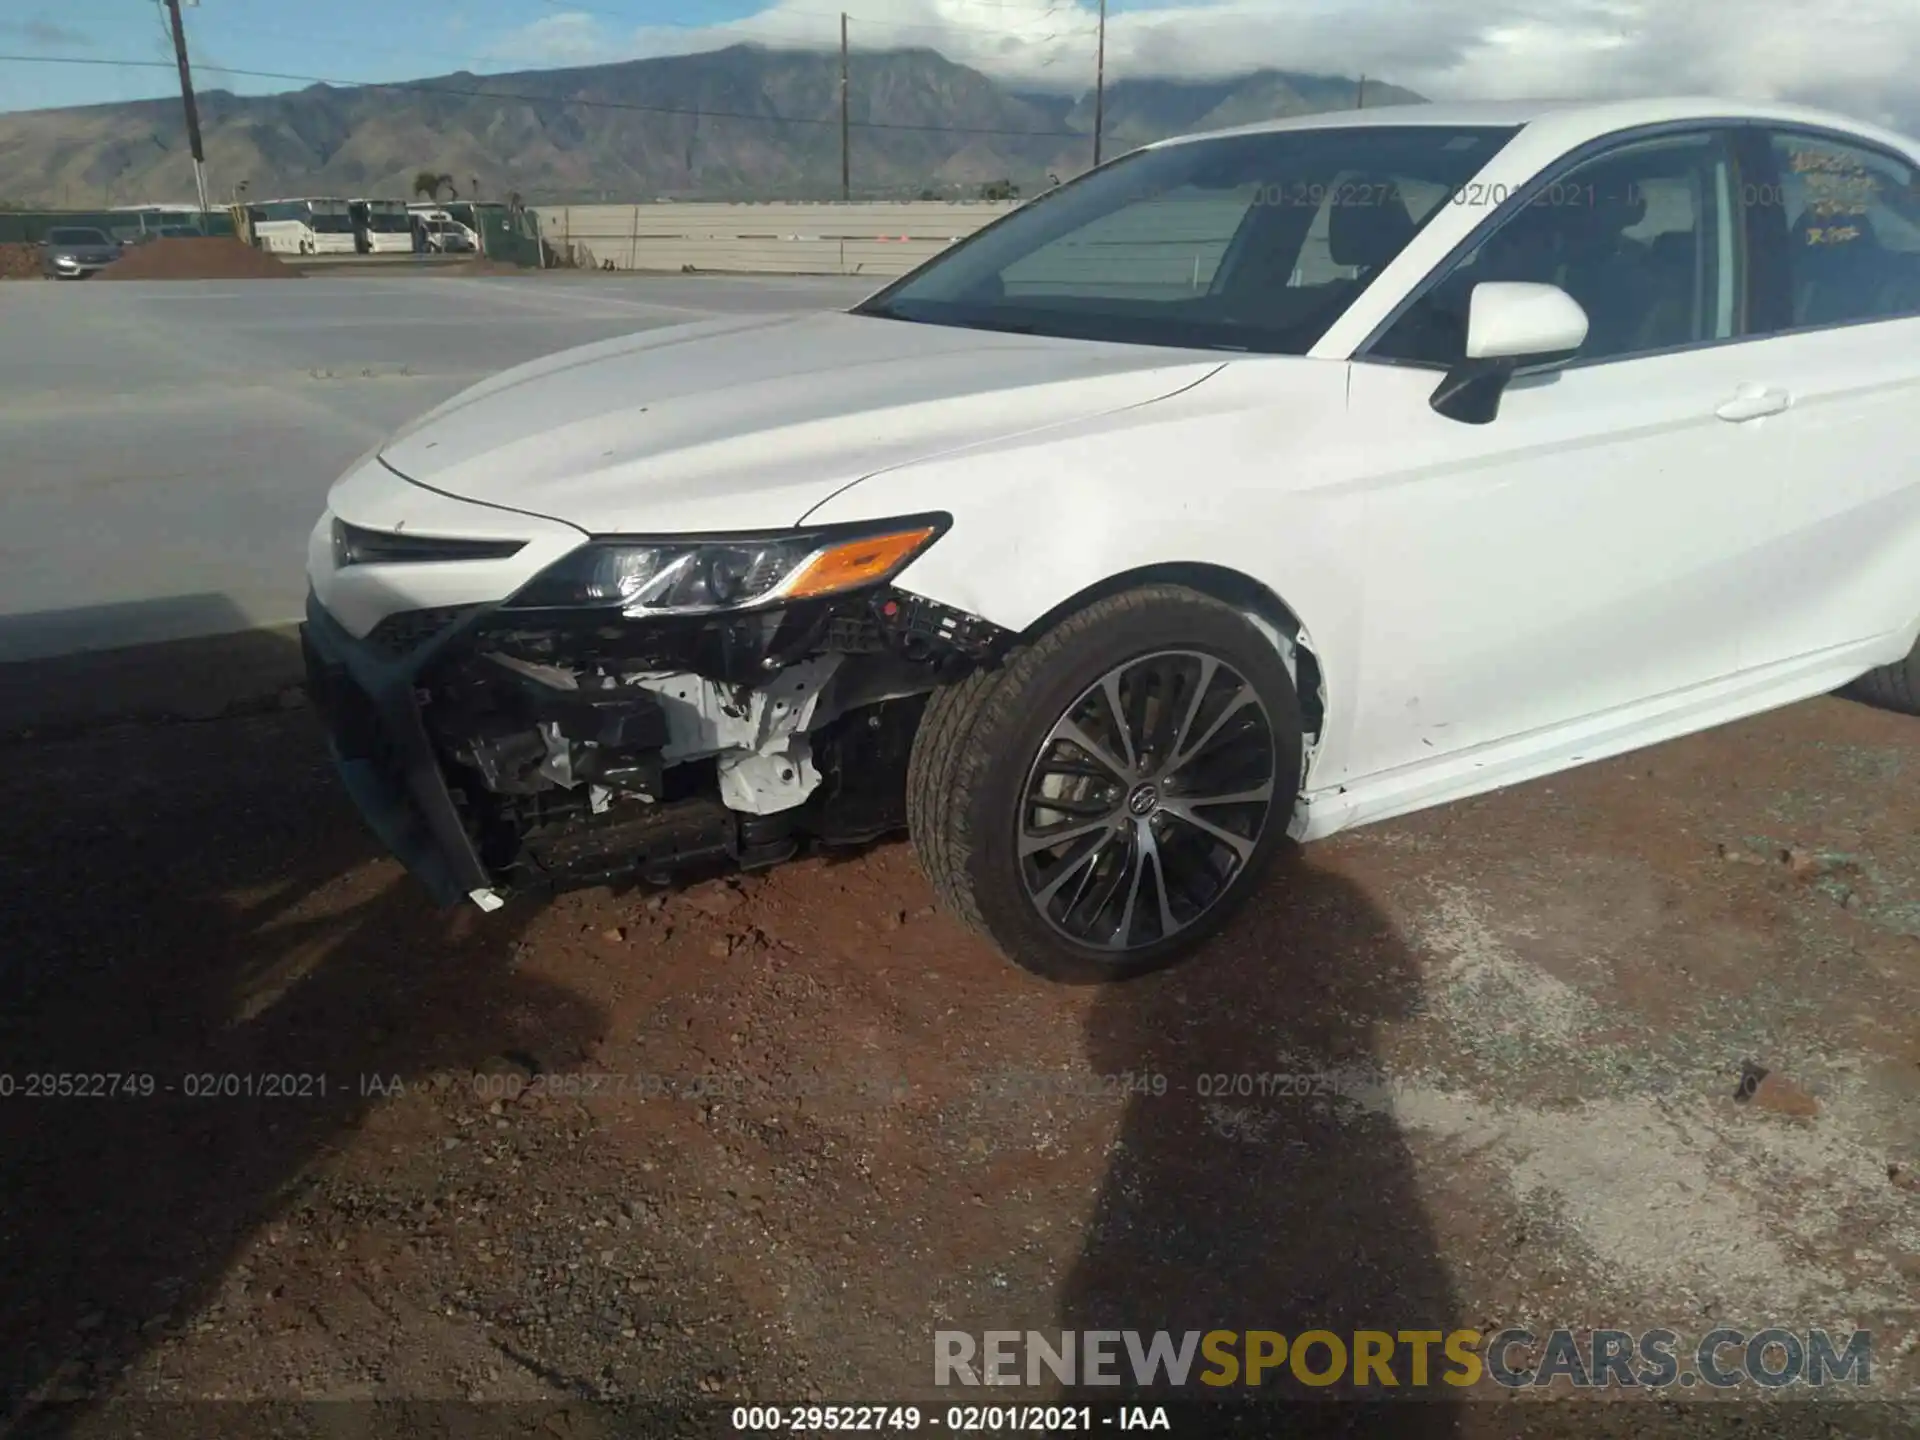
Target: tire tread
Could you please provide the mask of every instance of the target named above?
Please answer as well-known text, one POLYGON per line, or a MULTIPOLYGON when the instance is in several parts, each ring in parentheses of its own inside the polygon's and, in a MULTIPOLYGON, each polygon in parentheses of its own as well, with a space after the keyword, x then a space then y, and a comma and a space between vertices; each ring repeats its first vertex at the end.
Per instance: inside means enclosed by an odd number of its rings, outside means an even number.
POLYGON ((1132 615, 1149 615, 1161 604, 1208 605, 1240 619, 1239 612, 1225 602, 1183 585, 1160 583, 1115 593, 1069 615, 1028 644, 1009 653, 998 668, 979 670, 933 694, 923 715, 910 760, 907 787, 908 828, 916 854, 943 907, 973 931, 995 942, 976 892, 978 870, 973 862, 978 840, 972 832, 975 792, 1036 681, 1061 652, 1090 630, 1125 624, 1132 615))
POLYGON ((970 740, 985 704, 985 698, 1001 677, 1001 671, 982 669, 934 693, 923 715, 909 761, 907 784, 908 831, 922 868, 943 906, 974 931, 984 934, 986 927, 969 886, 956 885, 956 877, 965 877, 971 845, 952 820, 960 807, 955 802, 971 790, 962 774, 970 740))
POLYGON ((1855 684, 1856 693, 1864 700, 1879 707, 1911 715, 1920 715, 1920 645, 1902 661, 1880 667, 1862 676, 1855 684))

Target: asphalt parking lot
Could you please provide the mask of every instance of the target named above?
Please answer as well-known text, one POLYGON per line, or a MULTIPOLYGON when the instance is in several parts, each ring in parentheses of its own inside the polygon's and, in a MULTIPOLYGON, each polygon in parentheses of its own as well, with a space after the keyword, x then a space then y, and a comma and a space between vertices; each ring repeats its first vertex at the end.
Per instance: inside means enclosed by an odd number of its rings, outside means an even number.
POLYGON ((336 475, 400 424, 487 375, 545 353, 637 330, 725 314, 848 305, 880 282, 825 279, 570 276, 474 277, 358 274, 270 282, 184 281, 0 286, 0 506, 0 662, 217 631, 230 623, 287 621, 301 611, 305 538, 336 475))
MULTIPOLYGON (((1359 1330, 1867 1331, 1872 1387, 1780 1390, 1610 1392, 1622 1405, 1531 1404, 1485 1384, 1419 1411, 1419 1434, 1908 1435, 1920 1365, 1920 722, 1831 697, 1288 855, 1233 933, 1175 973, 1106 990, 1048 986, 1008 966, 940 914, 904 843, 663 894, 599 888, 501 910, 437 912, 363 831, 331 775, 280 633, 234 642, 0 667, 0 1158, 0 1434, 126 1434, 125 1403, 153 1403, 145 1434, 211 1434, 215 1400, 518 1402, 441 1416, 445 1435, 510 1415, 520 1435, 614 1434, 593 1402, 908 1402, 945 1409, 930 1363, 934 1330, 1359 1330), (132 1076, 115 1096, 64 1096, 24 1077, 132 1076), (53 728, 7 709, 79 696, 53 728)), ((327 479, 386 424, 532 349, 679 318, 662 306, 784 308, 841 294, 790 282, 483 281, 310 281, 96 301, 88 287, 17 287, 73 306, 29 392, 0 397, 0 455, 27 456, 20 527, 0 535, 13 658, 40 637, 94 637, 115 604, 130 636, 177 627, 180 596, 217 595, 230 626, 273 614, 290 574, 274 527, 303 533, 327 479), (428 375, 299 380, 297 365, 350 370, 364 323, 409 336, 428 375), (232 530, 223 546, 178 544, 139 570, 140 531, 232 530), (142 316, 115 369, 88 370, 119 318, 142 316), (174 312, 200 341, 174 384, 165 337, 174 312), (222 428, 239 395, 260 408, 259 430, 222 428), (196 446, 228 457, 216 473, 189 464, 196 446)), ((384 1433, 351 1410, 306 1433, 384 1433)))

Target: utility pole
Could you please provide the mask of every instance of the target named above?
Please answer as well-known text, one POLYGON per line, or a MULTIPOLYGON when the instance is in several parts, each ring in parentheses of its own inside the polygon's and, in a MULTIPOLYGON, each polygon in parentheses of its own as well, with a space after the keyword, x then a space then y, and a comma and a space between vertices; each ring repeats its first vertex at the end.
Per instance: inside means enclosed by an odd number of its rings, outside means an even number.
POLYGON ((204 215, 209 208, 202 139, 179 0, 164 0, 170 19, 172 37, 175 49, 200 210, 204 215))
POLYGON ((848 15, 842 11, 840 18, 840 110, 842 202, 850 201, 850 95, 848 61, 848 15))
POLYGON ((1366 78, 1363 73, 1358 80, 1356 98, 1356 109, 1364 109, 1366 86, 1366 78))
POLYGON ((1104 48, 1107 14, 1106 0, 1100 0, 1096 66, 1096 84, 1093 157, 1093 166, 1098 167, 1101 162, 1104 107, 1104 48))

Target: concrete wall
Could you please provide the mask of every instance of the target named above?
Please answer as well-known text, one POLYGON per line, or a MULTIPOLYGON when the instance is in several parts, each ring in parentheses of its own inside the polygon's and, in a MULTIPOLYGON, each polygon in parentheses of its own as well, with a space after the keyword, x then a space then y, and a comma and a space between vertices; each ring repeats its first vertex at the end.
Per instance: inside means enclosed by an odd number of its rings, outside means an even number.
MULTIPOLYGON (((847 275, 885 279, 905 272, 1014 208, 1014 202, 909 202, 837 204, 662 204, 538 207, 542 238, 558 253, 572 253, 581 266, 624 270, 847 275)), ((1133 293, 1143 298, 1165 299, 1206 289, 1251 201, 1248 195, 1147 200, 1128 206, 1054 242, 1008 269, 1003 277, 1009 294, 1133 293)), ((1330 261, 1324 211, 1312 219, 1294 283, 1318 284, 1348 271, 1330 261)))
POLYGON ((718 272, 862 275, 882 278, 901 274, 1013 208, 1015 202, 773 203, 754 204, 672 203, 535 207, 543 239, 558 252, 573 251, 579 264, 601 269, 607 262, 622 270, 679 271, 685 267, 718 272))

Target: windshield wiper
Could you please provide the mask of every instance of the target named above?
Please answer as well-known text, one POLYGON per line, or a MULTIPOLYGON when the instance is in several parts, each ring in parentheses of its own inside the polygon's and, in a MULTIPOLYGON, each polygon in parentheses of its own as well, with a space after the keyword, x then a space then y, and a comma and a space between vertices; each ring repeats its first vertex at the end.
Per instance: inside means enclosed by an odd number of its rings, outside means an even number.
POLYGON ((906 313, 888 303, 857 307, 855 314, 915 323, 1028 335, 1035 334, 1038 326, 1034 323, 999 320, 990 318, 954 317, 906 313))
POLYGON ((1027 335, 1036 334, 1037 324, 987 319, 969 319, 950 322, 963 328, 1027 335))

